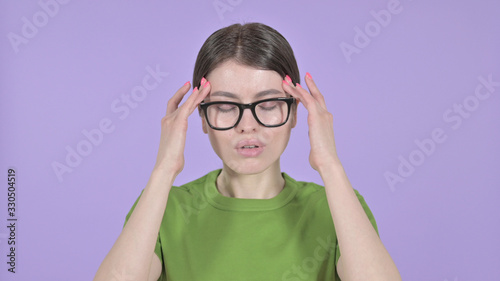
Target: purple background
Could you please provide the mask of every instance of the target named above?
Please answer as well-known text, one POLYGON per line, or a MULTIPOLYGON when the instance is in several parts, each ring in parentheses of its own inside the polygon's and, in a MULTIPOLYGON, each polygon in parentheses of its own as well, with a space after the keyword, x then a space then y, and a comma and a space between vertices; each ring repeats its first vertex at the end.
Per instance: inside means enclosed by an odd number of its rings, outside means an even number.
MULTIPOLYGON (((500 82, 500 1, 401 1, 386 27, 376 23, 371 11, 378 12, 397 2, 384 0, 344 1, 251 1, 247 0, 193 1, 69 1, 65 3, 43 0, 40 3, 57 3, 48 15, 37 1, 2 1, 0 12, 0 93, 0 164, 3 182, 0 192, 0 280, 90 280, 121 231, 125 216, 148 180, 156 159, 160 133, 160 119, 165 113, 167 101, 182 84, 191 79, 197 52, 206 38, 217 29, 238 22, 263 22, 275 28, 287 38, 295 51, 302 79, 307 71, 311 73, 326 99, 329 111, 333 113, 337 149, 352 185, 364 196, 378 223, 381 238, 405 280, 500 280, 500 220, 498 203, 500 182, 500 86, 493 87, 490 96, 479 101, 474 95, 480 76, 500 82), (81 130, 95 130, 106 117, 113 127, 82 161, 59 180, 51 165, 54 161, 66 165, 66 145, 74 149, 86 139, 81 130), (17 169, 16 274, 7 273, 7 170, 10 166, 17 169), (148 66, 170 73, 124 118, 110 109, 113 103, 124 106, 119 98, 141 84, 148 66), (391 188, 384 175, 388 172, 398 175, 401 158, 408 160, 411 154, 416 162, 413 173, 391 188), (368 30, 370 41, 347 59, 341 48, 342 42, 355 46, 356 27, 368 30), (446 138, 427 155, 420 153, 415 141, 431 138, 434 129, 441 129, 446 138), (463 118, 452 106, 465 104, 468 116, 463 118), (217 11, 216 4, 231 7, 223 13, 217 11), (12 35, 22 39, 24 43, 11 43, 12 35), (31 31, 23 17, 38 29, 31 31)), ((221 161, 212 150, 207 136, 202 133, 200 120, 196 112, 189 118, 185 168, 175 181, 178 186, 221 166, 221 161)), ((299 106, 299 122, 282 159, 282 169, 297 179, 322 183, 318 173, 308 164, 309 145, 305 107, 299 106)))

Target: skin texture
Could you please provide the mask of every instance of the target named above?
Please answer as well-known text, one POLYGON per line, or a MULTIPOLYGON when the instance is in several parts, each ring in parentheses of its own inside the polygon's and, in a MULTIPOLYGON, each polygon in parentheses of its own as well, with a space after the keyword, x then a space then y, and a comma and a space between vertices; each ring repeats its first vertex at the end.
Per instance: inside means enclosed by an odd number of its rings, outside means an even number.
MULTIPOLYGON (((255 120, 250 110, 244 110, 242 118, 236 127, 223 131, 214 130, 209 127, 203 114, 202 119, 203 132, 207 134, 215 153, 223 160, 223 169, 217 180, 217 185, 222 195, 230 197, 256 199, 265 199, 274 197, 283 189, 284 181, 281 175, 280 164, 280 157, 288 143, 292 129, 296 124, 296 111, 292 110, 290 118, 283 126, 271 128, 264 127, 255 120), (239 155, 236 149, 238 142, 248 139, 257 139, 264 144, 264 152, 255 157, 246 157, 239 155)), ((205 100, 210 101, 232 101, 242 103, 249 103, 268 98, 281 97, 289 97, 282 88, 282 78, 276 71, 254 69, 250 67, 241 65, 233 61, 228 61, 215 69, 206 77, 211 84, 211 92, 205 100), (257 93, 272 89, 280 92, 260 97, 254 97, 257 93), (229 92, 235 94, 235 98, 213 95, 220 91, 229 92)))

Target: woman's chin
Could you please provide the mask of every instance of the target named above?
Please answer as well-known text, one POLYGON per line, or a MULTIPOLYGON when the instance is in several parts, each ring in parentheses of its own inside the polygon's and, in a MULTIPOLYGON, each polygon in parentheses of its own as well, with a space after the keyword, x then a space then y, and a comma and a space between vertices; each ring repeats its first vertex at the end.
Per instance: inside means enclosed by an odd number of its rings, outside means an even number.
POLYGON ((268 165, 266 165, 261 161, 257 159, 246 159, 242 161, 236 161, 224 162, 224 166, 233 172, 238 174, 245 175, 250 175, 262 173, 264 171, 269 168, 268 165))

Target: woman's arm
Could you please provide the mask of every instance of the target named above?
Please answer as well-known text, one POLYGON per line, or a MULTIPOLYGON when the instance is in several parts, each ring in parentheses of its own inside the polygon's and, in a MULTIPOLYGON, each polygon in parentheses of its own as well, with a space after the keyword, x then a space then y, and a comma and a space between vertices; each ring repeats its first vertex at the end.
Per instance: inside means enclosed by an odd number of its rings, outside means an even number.
POLYGON ((310 93, 299 85, 295 86, 287 75, 283 83, 283 89, 302 102, 308 111, 309 138, 311 145, 311 151, 309 157, 309 161, 313 169, 319 172, 323 180, 330 210, 337 234, 340 249, 342 255, 337 264, 339 277, 343 280, 385 280, 402 280, 395 265, 365 213, 346 175, 338 157, 335 145, 333 126, 333 115, 327 110, 324 97, 320 92, 309 73, 307 73, 305 80, 309 89, 310 93))
POLYGON ((153 268, 157 271, 158 267, 152 267, 152 259, 155 255, 154 250, 160 226, 165 210, 169 192, 173 183, 174 177, 159 170, 154 170, 134 210, 118 238, 98 269, 94 280, 157 280, 161 272, 161 267, 159 272, 151 272, 151 275, 156 277, 156 279, 147 279, 150 274, 150 269, 153 268))
POLYGON ((339 161, 319 171, 324 183, 329 207, 332 215, 341 252, 341 256, 337 265, 337 270, 339 277, 343 280, 401 280, 399 273, 392 259, 382 243, 373 226, 369 220, 356 195, 346 175, 343 167, 339 161))
POLYGON ((184 166, 184 150, 189 116, 210 91, 210 83, 203 78, 201 84, 203 88, 199 90, 196 86, 192 93, 183 104, 179 106, 184 96, 190 89, 190 82, 185 83, 173 96, 168 102, 166 115, 161 119, 161 129, 160 144, 155 166, 148 182, 141 195, 139 200, 117 240, 105 258, 98 270, 94 280, 150 280, 161 275, 161 266, 158 274, 158 262, 155 258, 154 250, 161 223, 165 212, 170 190, 176 177, 182 170, 184 166))

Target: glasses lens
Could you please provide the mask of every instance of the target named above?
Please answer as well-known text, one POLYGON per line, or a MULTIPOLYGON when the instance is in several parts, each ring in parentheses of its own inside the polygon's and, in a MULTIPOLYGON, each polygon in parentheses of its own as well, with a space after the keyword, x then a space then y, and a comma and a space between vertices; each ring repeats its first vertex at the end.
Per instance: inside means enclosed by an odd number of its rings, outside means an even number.
POLYGON ((279 125, 285 122, 287 118, 288 114, 288 104, 284 101, 266 101, 258 104, 255 109, 256 114, 259 120, 264 124, 268 126, 274 126, 279 125))
POLYGON ((227 128, 234 126, 238 119, 239 115, 239 107, 235 105, 231 104, 212 104, 207 107, 207 113, 208 121, 212 126, 220 129, 227 128))
MULTIPOLYGON (((224 129, 233 127, 238 122, 238 118, 240 114, 240 109, 237 105, 225 103, 210 104, 206 109, 207 113, 208 121, 210 125, 218 129, 224 129)), ((275 126, 282 125, 287 119, 289 112, 288 104, 284 101, 279 100, 277 101, 266 101, 258 103, 255 108, 255 112, 259 121, 266 126, 275 126)))

